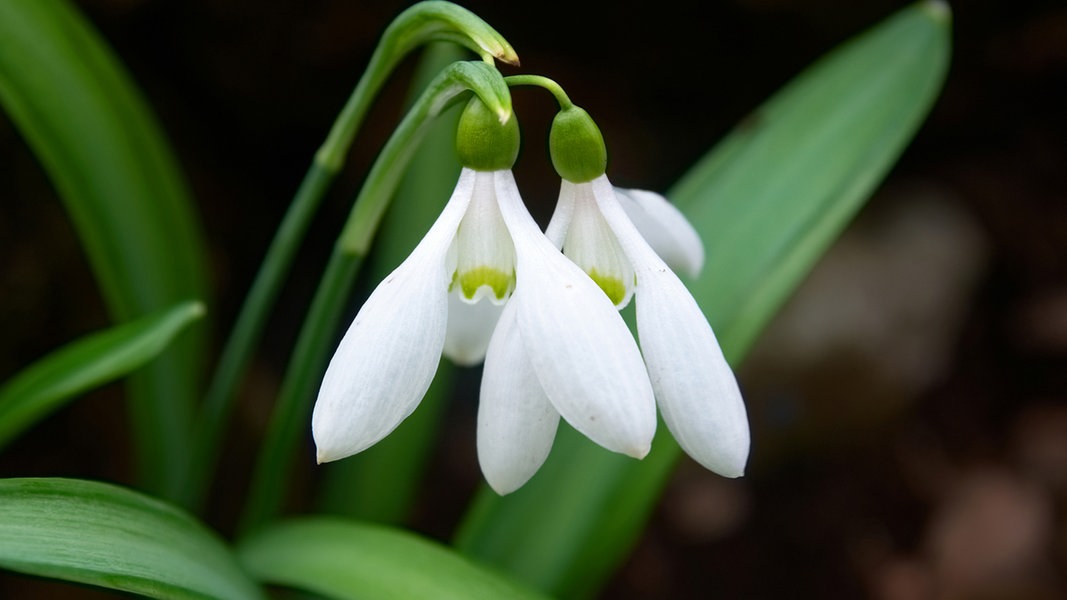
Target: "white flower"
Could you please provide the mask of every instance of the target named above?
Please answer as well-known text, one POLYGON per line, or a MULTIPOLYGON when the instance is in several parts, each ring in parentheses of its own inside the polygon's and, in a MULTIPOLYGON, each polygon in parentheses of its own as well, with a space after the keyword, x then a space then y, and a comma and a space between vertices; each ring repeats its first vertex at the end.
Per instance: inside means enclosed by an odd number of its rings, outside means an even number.
POLYGON ((649 450, 656 424, 652 387, 635 341, 611 303, 585 273, 554 248, 527 213, 509 170, 486 172, 464 169, 454 192, 437 221, 409 257, 374 290, 348 329, 327 369, 314 410, 312 426, 320 463, 358 453, 383 438, 414 410, 430 384, 443 350, 465 363, 478 362, 488 349, 479 422, 479 455, 488 481, 499 491, 516 489, 539 467, 551 445, 559 415, 596 442, 612 450, 642 458, 649 450))
POLYGON ((644 358, 663 419, 682 448, 703 466, 726 477, 742 476, 749 451, 750 441, 746 410, 734 376, 707 321, 694 299, 664 260, 695 276, 703 264, 703 249, 698 236, 682 215, 662 197, 650 192, 614 190, 605 175, 586 183, 576 184, 563 180, 558 207, 546 235, 598 283, 617 306, 623 307, 635 296, 638 333, 644 358))

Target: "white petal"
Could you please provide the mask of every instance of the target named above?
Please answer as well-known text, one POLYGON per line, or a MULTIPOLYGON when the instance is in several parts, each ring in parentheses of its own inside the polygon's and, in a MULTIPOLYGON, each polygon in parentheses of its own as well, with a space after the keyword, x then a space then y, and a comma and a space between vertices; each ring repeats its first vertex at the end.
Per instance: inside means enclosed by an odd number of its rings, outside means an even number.
POLYGON ((548 398, 563 417, 580 432, 605 448, 637 457, 647 455, 656 426, 655 407, 650 383, 634 339, 611 302, 583 271, 566 258, 549 242, 526 211, 510 173, 497 179, 497 195, 503 216, 515 245, 517 260, 517 286, 509 304, 516 303, 516 319, 531 363, 548 398))
POLYGON ((444 355, 458 365, 469 366, 478 364, 485 358, 490 339, 504 306, 487 300, 483 300, 473 304, 461 298, 459 289, 455 288, 448 294, 448 307, 447 330, 444 345, 444 355))
POLYGON ((663 196, 654 192, 642 190, 615 188, 618 200, 627 215, 654 251, 674 270, 683 272, 694 278, 698 276, 703 266, 705 256, 703 243, 699 235, 683 214, 663 196))
POLYGON ((632 297, 634 285, 634 271, 630 260, 621 249, 611 229, 605 221, 598 208, 589 183, 575 184, 563 179, 560 196, 573 196, 573 213, 563 246, 564 254, 590 276, 620 310, 627 305, 632 297))
POLYGON ((520 336, 515 319, 515 306, 509 303, 506 307, 490 343, 482 379, 478 415, 477 445, 479 462, 487 482, 500 495, 508 494, 525 484, 542 465, 550 452, 559 420, 559 414, 548 400, 531 365, 520 336))
POLYGON ((359 452, 383 438, 413 411, 425 393, 437 368, 445 336, 447 312, 447 289, 451 276, 447 263, 448 250, 470 198, 474 180, 472 172, 464 170, 454 193, 434 225, 407 259, 379 284, 360 310, 339 345, 325 373, 312 416, 312 428, 320 463, 339 459, 359 452))
POLYGON ((636 307, 639 335, 650 378, 665 422, 683 449, 703 466, 724 476, 735 477, 742 475, 748 457, 750 442, 746 410, 735 378, 723 355, 711 328, 696 302, 682 283, 644 240, 615 199, 615 195, 606 177, 593 181, 598 203, 624 249, 634 262, 637 273, 636 307))
POLYGON ((575 202, 575 185, 563 180, 557 203, 544 234, 547 239, 558 249, 562 249, 569 228, 573 218, 575 202))
POLYGON ((462 297, 473 304, 485 298, 502 305, 514 287, 515 279, 514 273, 515 259, 513 245, 501 216, 495 195, 492 172, 475 172, 475 181, 472 198, 456 233, 454 244, 456 263, 456 272, 453 287, 461 292, 462 297))

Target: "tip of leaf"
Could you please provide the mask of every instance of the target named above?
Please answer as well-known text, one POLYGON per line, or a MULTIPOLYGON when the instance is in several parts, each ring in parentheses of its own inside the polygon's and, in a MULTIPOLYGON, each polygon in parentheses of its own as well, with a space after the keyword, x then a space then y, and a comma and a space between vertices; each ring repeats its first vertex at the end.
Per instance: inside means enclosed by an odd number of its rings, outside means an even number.
POLYGON ((504 44, 500 50, 493 55, 502 62, 516 67, 520 66, 520 60, 514 49, 508 44, 504 44))

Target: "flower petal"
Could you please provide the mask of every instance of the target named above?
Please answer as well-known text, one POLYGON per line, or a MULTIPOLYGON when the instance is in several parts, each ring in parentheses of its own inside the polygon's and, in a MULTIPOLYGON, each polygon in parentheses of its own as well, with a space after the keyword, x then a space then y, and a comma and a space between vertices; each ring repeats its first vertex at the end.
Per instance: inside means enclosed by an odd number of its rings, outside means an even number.
POLYGON ((564 180, 562 184, 557 203, 544 234, 547 239, 558 249, 562 250, 567 232, 573 219, 575 202, 575 186, 564 180))
POLYGON ((453 287, 461 292, 461 297, 472 304, 488 297, 493 302, 502 304, 514 288, 515 278, 514 272, 515 258, 513 245, 501 216, 495 195, 492 172, 475 172, 475 182, 471 201, 457 230, 454 242, 454 249, 457 262, 453 287))
POLYGON ((681 282, 645 241, 616 200, 614 192, 605 177, 593 182, 598 204, 624 249, 633 261, 637 273, 636 306, 639 336, 648 370, 664 420, 683 449, 703 466, 724 476, 737 477, 743 474, 749 451, 750 441, 746 410, 735 378, 721 351, 712 329, 694 299, 681 282))
POLYGON ((515 245, 517 260, 517 286, 509 304, 514 302, 518 327, 532 366, 549 400, 564 418, 580 432, 605 448, 637 457, 647 455, 656 426, 655 406, 651 386, 635 341, 613 305, 585 273, 560 253, 541 232, 524 207, 510 172, 503 172, 497 180, 497 194, 503 216, 515 245))
POLYGON ((695 229, 682 213, 662 195, 644 190, 615 188, 617 199, 636 228, 656 253, 675 271, 681 271, 694 278, 698 276, 703 266, 705 256, 703 243, 695 229))
POLYGON ((455 288, 448 295, 448 307, 447 328, 443 354, 459 366, 472 366, 478 364, 485 358, 490 339, 505 306, 485 300, 473 304, 461 298, 459 289, 455 288))
POLYGON ((448 250, 471 196, 474 181, 473 172, 464 170, 454 193, 437 220, 409 257, 378 285, 362 307, 341 341, 325 373, 312 416, 312 428, 320 463, 340 459, 361 451, 384 437, 414 410, 425 393, 436 371, 445 337, 447 313, 447 287, 449 283, 448 250))
POLYGON ((528 481, 544 462, 551 450, 559 420, 559 414, 549 401, 531 365, 517 327, 514 304, 508 303, 491 340, 482 379, 478 415, 477 445, 479 462, 487 482, 499 494, 504 495, 516 490, 528 481))
POLYGON ((573 196, 573 213, 563 246, 563 253, 589 275, 605 293, 616 307, 621 309, 627 305, 632 297, 634 285, 634 272, 631 262, 619 246, 612 231, 600 213, 592 193, 592 187, 587 183, 575 184, 563 179, 561 187, 561 196, 573 196))

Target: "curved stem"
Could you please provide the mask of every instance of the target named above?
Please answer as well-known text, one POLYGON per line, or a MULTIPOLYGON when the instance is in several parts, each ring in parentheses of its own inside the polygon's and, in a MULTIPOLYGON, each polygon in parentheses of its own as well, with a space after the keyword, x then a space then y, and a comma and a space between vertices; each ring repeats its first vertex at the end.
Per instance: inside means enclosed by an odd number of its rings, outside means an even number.
POLYGON ((514 86, 527 85, 540 87, 552 93, 561 109, 565 110, 573 107, 574 105, 569 98, 561 86, 553 80, 539 75, 515 75, 505 77, 505 82, 510 86, 514 86))

